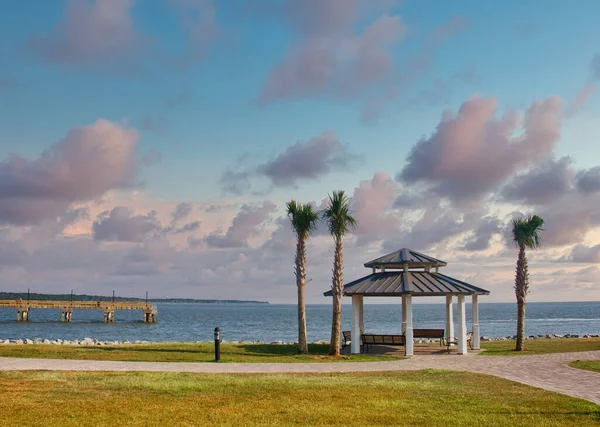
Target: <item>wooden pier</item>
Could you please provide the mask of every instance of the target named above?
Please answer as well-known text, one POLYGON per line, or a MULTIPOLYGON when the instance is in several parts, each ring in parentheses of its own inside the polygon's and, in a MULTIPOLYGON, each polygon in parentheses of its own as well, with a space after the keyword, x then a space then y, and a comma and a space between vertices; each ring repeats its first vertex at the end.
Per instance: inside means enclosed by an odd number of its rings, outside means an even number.
POLYGON ((70 322, 72 318, 72 313, 74 309, 102 309, 104 312, 104 322, 110 323, 114 322, 116 310, 143 310, 143 318, 145 323, 155 323, 157 310, 152 303, 133 301, 61 301, 39 300, 0 300, 0 308, 16 308, 17 312, 17 322, 21 321, 26 322, 29 320, 29 310, 33 308, 40 308, 61 309, 61 321, 66 322, 70 322))

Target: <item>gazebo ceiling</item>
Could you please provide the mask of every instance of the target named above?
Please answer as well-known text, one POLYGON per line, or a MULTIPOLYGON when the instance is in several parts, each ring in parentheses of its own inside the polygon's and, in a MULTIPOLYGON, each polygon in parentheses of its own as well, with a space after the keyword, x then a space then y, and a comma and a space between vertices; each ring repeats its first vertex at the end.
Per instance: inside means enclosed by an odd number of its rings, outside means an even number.
POLYGON ((407 248, 404 248, 388 254, 364 264, 365 267, 369 268, 373 267, 374 268, 382 267, 389 268, 403 268, 406 266, 407 268, 426 267, 438 267, 447 266, 446 262, 407 248))
MULTIPOLYGON (((349 283, 344 286, 344 296, 400 296, 404 295, 425 296, 468 295, 489 295, 489 291, 439 273, 420 271, 393 271, 374 273, 349 283)), ((332 296, 331 290, 323 294, 326 296, 332 296)))

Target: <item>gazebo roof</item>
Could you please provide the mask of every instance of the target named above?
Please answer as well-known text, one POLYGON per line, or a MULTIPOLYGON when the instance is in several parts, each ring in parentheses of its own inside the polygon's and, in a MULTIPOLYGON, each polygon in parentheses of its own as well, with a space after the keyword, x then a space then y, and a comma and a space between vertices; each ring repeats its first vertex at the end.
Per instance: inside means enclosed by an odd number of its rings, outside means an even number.
POLYGON ((371 261, 364 264, 364 266, 368 268, 375 267, 400 268, 407 266, 407 268, 424 267, 436 267, 447 266, 446 262, 407 248, 404 248, 388 254, 371 261))
MULTIPOLYGON (((344 296, 358 295, 367 296, 400 296, 404 295, 423 296, 468 295, 489 295, 489 291, 439 273, 420 271, 393 271, 391 272, 384 272, 374 273, 349 283, 344 286, 344 296)), ((329 291, 324 293, 325 296, 331 296, 333 292, 329 291)))

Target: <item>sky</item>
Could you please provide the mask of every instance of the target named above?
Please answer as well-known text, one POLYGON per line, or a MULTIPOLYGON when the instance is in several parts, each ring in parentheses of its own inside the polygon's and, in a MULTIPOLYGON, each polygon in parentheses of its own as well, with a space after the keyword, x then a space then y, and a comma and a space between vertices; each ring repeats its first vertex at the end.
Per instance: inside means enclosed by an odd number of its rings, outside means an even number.
MULTIPOLYGON (((452 2, 375 0, 25 0, 0 2, 0 291, 80 293, 129 296, 246 299, 283 303, 296 302, 294 268, 295 240, 284 205, 293 198, 322 210, 333 190, 345 190, 358 225, 344 240, 345 280, 350 281, 370 273, 362 264, 404 246, 447 261, 444 273, 491 291, 483 302, 514 301, 513 281, 517 253, 511 238, 510 220, 535 213, 545 220, 541 247, 529 253, 531 301, 600 301, 600 95, 595 91, 600 82, 600 4, 596 1, 456 1, 452 2)), ((321 223, 308 243, 307 303, 330 303, 322 294, 330 289, 334 241, 321 223)))

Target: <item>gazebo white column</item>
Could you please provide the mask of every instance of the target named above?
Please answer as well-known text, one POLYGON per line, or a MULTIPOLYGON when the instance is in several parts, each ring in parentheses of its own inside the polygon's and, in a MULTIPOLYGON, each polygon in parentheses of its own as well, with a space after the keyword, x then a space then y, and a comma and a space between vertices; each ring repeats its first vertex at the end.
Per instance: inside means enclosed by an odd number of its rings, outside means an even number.
POLYGON ((445 332, 447 340, 455 337, 454 332, 454 324, 453 313, 452 296, 447 294, 446 299, 446 330, 445 332))
POLYGON ((463 355, 467 353, 466 327, 465 299, 465 296, 461 294, 462 295, 458 295, 458 345, 457 352, 459 355, 463 355))
POLYGON ((412 295, 406 295, 404 299, 406 308, 406 322, 405 341, 406 339, 405 346, 405 356, 413 356, 413 333, 412 310, 412 295))
POLYGON ((406 335, 406 324, 407 320, 406 313, 406 300, 404 295, 400 298, 402 298, 402 334, 406 335))
POLYGON ((361 309, 360 304, 362 296, 352 296, 352 317, 351 340, 351 354, 360 354, 360 313, 361 309))
POLYGON ((359 296, 359 326, 360 334, 364 334, 364 300, 363 296, 359 296))
POLYGON ((479 316, 478 299, 478 295, 472 295, 472 330, 473 334, 472 339, 472 345, 474 350, 480 350, 480 333, 479 316))

